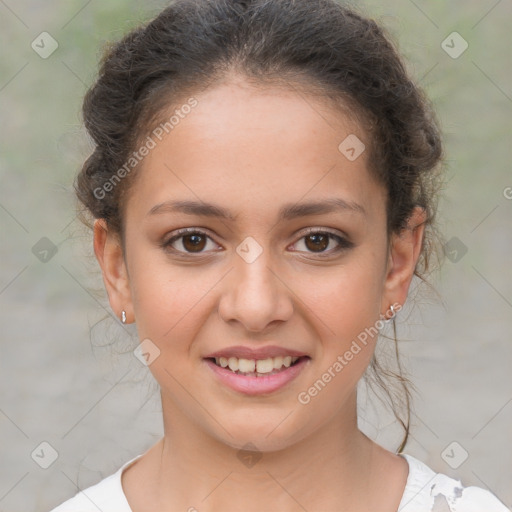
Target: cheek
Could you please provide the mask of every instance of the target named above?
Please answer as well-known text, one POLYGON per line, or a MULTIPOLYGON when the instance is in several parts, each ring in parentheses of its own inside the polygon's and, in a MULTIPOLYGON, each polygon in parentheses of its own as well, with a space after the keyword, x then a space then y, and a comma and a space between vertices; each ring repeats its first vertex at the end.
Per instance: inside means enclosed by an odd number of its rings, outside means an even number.
POLYGON ((365 264, 362 257, 357 265, 348 265, 344 268, 340 268, 328 279, 317 282, 316 291, 306 304, 311 310, 308 316, 314 323, 316 336, 320 341, 317 346, 317 361, 315 374, 309 383, 309 387, 300 390, 298 401, 304 412, 311 416, 310 427, 319 426, 334 416, 347 402, 370 363, 378 336, 380 305, 379 271, 376 267, 374 272, 371 265, 365 264))
POLYGON ((322 339, 327 339, 341 347, 355 337, 367 327, 374 324, 379 317, 382 286, 380 271, 370 258, 360 253, 345 265, 333 267, 332 271, 321 276, 313 277, 296 281, 295 287, 301 287, 297 293, 314 314, 313 318, 318 318, 318 324, 323 326, 322 331, 327 335, 322 339))
MULTIPOLYGON (((379 256, 371 251, 361 251, 358 255, 348 261, 346 265, 335 267, 329 276, 325 275, 312 281, 308 284, 314 291, 306 302, 311 311, 308 315, 314 322, 316 331, 315 336, 322 342, 317 344, 317 370, 310 388, 302 390, 303 403, 308 410, 323 410, 328 416, 342 406, 354 389, 370 363, 378 337, 380 307, 382 288, 382 272, 377 263, 379 256), (313 281, 318 285, 312 288, 313 281)), ((308 297, 305 288, 300 291, 301 297, 308 297)))
POLYGON ((201 325, 201 316, 204 312, 209 293, 213 290, 218 279, 218 275, 213 272, 202 271, 197 267, 172 264, 166 259, 165 255, 159 254, 160 249, 141 250, 137 251, 132 249, 130 265, 130 278, 132 298, 136 323, 140 340, 147 338, 153 340, 158 346, 171 344, 175 350, 179 350, 181 344, 185 349, 186 342, 192 339, 196 328, 201 325))
POLYGON ((190 406, 188 394, 183 391, 181 383, 190 382, 191 374, 191 362, 201 359, 200 348, 196 343, 213 307, 215 285, 218 281, 218 275, 171 265, 150 266, 147 260, 135 278, 134 293, 134 307, 138 336, 141 341, 148 339, 158 348, 158 356, 151 363, 149 368, 157 382, 173 396, 173 400, 185 409, 190 406))
POLYGON ((172 279, 166 279, 161 274, 152 279, 145 280, 136 296, 135 313, 139 335, 153 339, 158 343, 172 344, 175 349, 180 345, 193 339, 196 330, 200 328, 206 303, 207 295, 214 285, 215 280, 210 284, 207 278, 198 279, 183 277, 178 278, 173 274, 172 279))
MULTIPOLYGON (((159 344, 170 344, 176 349, 190 342, 216 306, 212 301, 222 300, 218 297, 219 277, 225 272, 216 265, 178 265, 167 260, 160 249, 137 249, 134 244, 129 248, 131 256, 129 272, 137 327, 140 339, 148 338, 159 344)), ((303 267, 283 270, 282 280, 289 283, 293 292, 287 300, 295 301, 295 316, 301 316, 314 326, 317 336, 333 349, 341 350, 368 327, 374 324, 379 315, 382 287, 380 270, 376 264, 378 255, 362 248, 341 264, 322 267, 311 267, 306 271, 303 267)))

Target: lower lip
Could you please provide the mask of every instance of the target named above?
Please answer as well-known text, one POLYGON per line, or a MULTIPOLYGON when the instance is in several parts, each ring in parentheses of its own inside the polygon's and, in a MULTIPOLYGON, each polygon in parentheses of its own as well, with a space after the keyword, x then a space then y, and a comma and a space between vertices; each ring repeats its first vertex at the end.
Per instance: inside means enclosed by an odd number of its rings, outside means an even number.
POLYGON ((310 360, 309 358, 303 357, 294 365, 273 375, 258 377, 241 375, 219 366, 209 359, 204 360, 208 366, 222 382, 232 389, 239 392, 249 395, 256 395, 270 393, 274 392, 282 388, 291 381, 296 378, 310 360))

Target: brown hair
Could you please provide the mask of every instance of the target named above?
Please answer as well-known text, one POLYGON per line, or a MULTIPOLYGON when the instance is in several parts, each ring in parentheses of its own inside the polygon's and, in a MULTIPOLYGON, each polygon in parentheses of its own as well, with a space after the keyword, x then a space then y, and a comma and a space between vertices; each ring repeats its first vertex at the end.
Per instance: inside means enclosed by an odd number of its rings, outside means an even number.
MULTIPOLYGON (((436 232, 434 224, 440 180, 441 139, 435 117, 423 92, 413 83, 389 37, 373 20, 334 0, 176 0, 154 19, 132 31, 105 52, 97 80, 87 92, 83 105, 84 124, 97 145, 75 180, 76 195, 85 208, 80 217, 89 226, 87 211, 95 218, 104 218, 110 230, 119 235, 124 249, 123 208, 127 192, 133 184, 136 172, 123 173, 124 178, 110 187, 104 186, 125 163, 153 126, 183 98, 219 83, 234 72, 241 74, 256 85, 281 84, 338 101, 359 119, 371 138, 368 161, 371 173, 387 190, 387 218, 388 236, 404 229, 415 205, 423 206, 427 215, 422 251, 414 274, 423 281, 430 266, 429 260, 435 249, 436 232)), ((374 355, 369 367, 390 401, 394 414, 406 431, 398 452, 402 451, 408 439, 410 412, 410 394, 401 370, 396 341, 396 326, 393 321, 395 346, 399 375, 383 370, 374 355), (397 397, 385 386, 382 375, 397 378, 405 394, 407 417, 404 421, 395 409, 397 397)))

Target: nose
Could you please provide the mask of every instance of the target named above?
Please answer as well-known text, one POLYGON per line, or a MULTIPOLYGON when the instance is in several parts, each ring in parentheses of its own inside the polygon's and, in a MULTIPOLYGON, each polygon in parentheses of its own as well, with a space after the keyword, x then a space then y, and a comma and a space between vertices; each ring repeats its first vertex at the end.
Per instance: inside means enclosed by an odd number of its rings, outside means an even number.
POLYGON ((289 319, 293 313, 293 293, 283 276, 279 276, 279 271, 272 268, 272 263, 268 256, 270 250, 264 250, 255 261, 249 262, 236 255, 234 261, 235 268, 225 277, 223 293, 220 299, 218 311, 222 319, 227 323, 239 322, 247 331, 256 332, 264 331, 271 323, 283 322, 289 319))

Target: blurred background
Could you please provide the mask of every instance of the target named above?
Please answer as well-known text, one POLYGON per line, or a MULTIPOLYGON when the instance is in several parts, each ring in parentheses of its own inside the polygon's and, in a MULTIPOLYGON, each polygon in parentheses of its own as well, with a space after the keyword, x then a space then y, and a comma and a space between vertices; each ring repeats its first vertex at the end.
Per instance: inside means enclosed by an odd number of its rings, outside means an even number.
MULTIPOLYGON (((92 247, 92 235, 77 221, 71 181, 92 148, 81 126, 80 109, 84 93, 93 80, 104 44, 160 12, 166 1, 108 0, 56 0, 52 2, 0 0, 0 237, 0 333, 0 512, 46 511, 118 469, 124 462, 146 450, 163 435, 158 389, 146 368, 132 354, 138 342, 134 325, 124 327, 112 317, 92 247)), ((410 441, 404 450, 438 471, 462 479, 464 484, 489 489, 512 508, 512 274, 510 270, 512 246, 512 175, 511 170, 512 65, 511 0, 392 1, 366 0, 358 7, 389 29, 415 77, 435 104, 446 141, 446 184, 440 200, 439 225, 446 240, 444 268, 429 279, 439 296, 414 280, 410 300, 396 321, 403 362, 417 391, 414 398, 410 441)), ((361 389, 361 429, 387 448, 395 452, 403 435, 391 415, 361 389)), ((383 340, 383 349, 392 349, 392 344, 383 340)))

